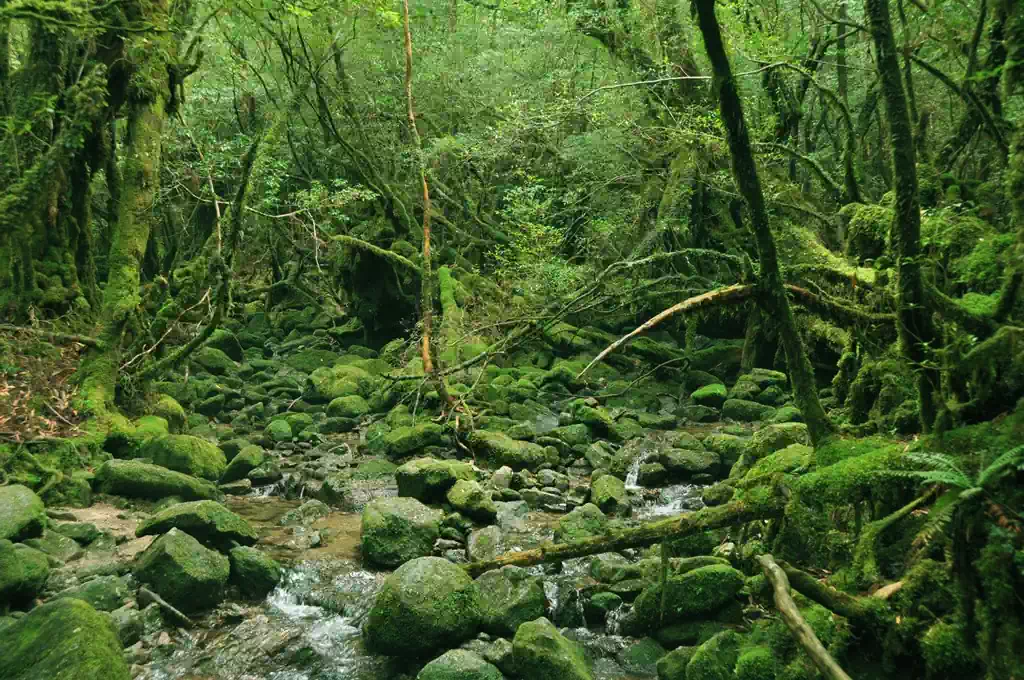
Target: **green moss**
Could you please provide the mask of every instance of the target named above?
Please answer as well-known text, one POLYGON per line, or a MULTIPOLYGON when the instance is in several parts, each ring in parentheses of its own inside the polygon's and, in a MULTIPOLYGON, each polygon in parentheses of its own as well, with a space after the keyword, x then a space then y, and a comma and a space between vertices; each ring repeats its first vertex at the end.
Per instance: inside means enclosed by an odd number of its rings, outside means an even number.
POLYGON ((453 649, 426 664, 416 677, 416 680, 503 680, 504 676, 498 668, 485 660, 476 653, 461 649, 453 649))
POLYGON ((792 444, 759 460, 749 469, 743 479, 752 480, 762 477, 767 477, 781 473, 790 474, 807 468, 810 464, 814 450, 804 444, 792 444))
POLYGON ((0 514, 0 539, 8 539, 14 541, 21 541, 26 539, 40 536, 46 524, 45 508, 43 502, 32 490, 25 486, 17 484, 13 484, 5 487, 0 487, 0 506, 3 510, 0 514))
POLYGON ((770 649, 763 646, 756 646, 746 650, 740 654, 736 662, 735 673, 736 680, 774 680, 778 671, 778 663, 770 649))
POLYGON ((32 601, 45 585, 49 572, 49 564, 45 553, 27 546, 0 539, 0 603, 5 609, 7 604, 21 605, 32 601))
POLYGON ((477 481, 459 480, 448 490, 446 497, 447 501, 456 511, 482 522, 490 522, 496 517, 497 509, 488 491, 487 493, 477 481))
POLYGON ((387 455, 398 458, 420 451, 429 446, 441 445, 443 441, 443 430, 441 426, 431 421, 414 425, 395 428, 383 435, 383 448, 387 455))
POLYGON ((687 665, 686 680, 731 680, 734 676, 734 670, 738 656, 739 644, 741 639, 739 635, 732 631, 725 631, 716 635, 698 647, 687 665))
POLYGON ((661 627, 714 612, 730 602, 744 586, 743 574, 729 566, 717 564, 697 568, 667 579, 664 586, 665 592, 663 597, 663 585, 659 582, 646 587, 634 604, 634 611, 640 625, 650 628, 661 627))
POLYGON ((514 636, 520 625, 543 616, 546 608, 546 601, 543 584, 540 578, 531 574, 525 569, 513 566, 507 566, 486 572, 476 579, 475 585, 477 590, 483 629, 491 634, 510 637, 514 636))
POLYGON ((849 204, 840 211, 841 218, 848 221, 846 243, 846 253, 862 261, 876 259, 884 253, 894 216, 892 208, 880 205, 849 204))
POLYGON ((50 680, 129 680, 130 675, 122 654, 121 643, 110 619, 81 600, 63 598, 40 606, 12 625, 0 629, 0 647, 4 652, 0 657, 0 677, 12 680, 34 680, 41 677, 50 680))
POLYGON ((172 397, 168 395, 161 395, 152 407, 151 410, 152 415, 160 417, 166 420, 170 432, 175 434, 179 433, 183 430, 186 420, 186 414, 182 406, 172 397))
POLYGON ((960 626, 940 621, 931 626, 920 640, 920 646, 926 669, 929 678, 959 678, 974 677, 978 670, 977 658, 972 654, 960 626))
POLYGON ((175 504, 157 513, 141 524, 136 530, 136 536, 160 535, 174 528, 185 532, 204 543, 226 551, 234 543, 249 545, 255 544, 259 536, 248 522, 219 503, 211 500, 202 500, 175 504))
POLYGON ((192 356, 192 361, 213 375, 220 376, 226 375, 234 372, 238 367, 235 361, 222 351, 213 347, 205 346, 196 351, 192 356))
POLYGON ((156 593, 185 613, 193 613, 213 605, 222 598, 224 586, 229 576, 230 568, 229 558, 204 547, 193 537, 175 528, 171 529, 152 543, 138 559, 133 572, 137 580, 151 586, 156 593))
POLYGON ((581 648, 560 634, 553 624, 547 618, 539 618, 519 626, 513 641, 513 652, 517 672, 521 677, 533 680, 591 680, 592 676, 588 668, 581 648))
POLYGON ((450 487, 460 480, 476 480, 476 474, 471 463, 423 458, 407 462, 396 469, 395 474, 400 496, 412 497, 424 502, 441 501, 450 487))
POLYGON ((187 500, 202 499, 217 499, 219 494, 215 486, 208 482, 159 466, 136 461, 111 460, 104 463, 97 471, 95 480, 98 491, 125 496, 157 500, 170 496, 178 496, 187 500))
POLYGON ((478 454, 486 458, 493 466, 498 467, 506 465, 516 470, 529 469, 535 470, 545 463, 557 464, 558 460, 557 450, 529 442, 515 440, 503 433, 479 429, 475 431, 467 438, 469 444, 478 454))
POLYGON ((215 445, 203 439, 188 435, 169 435, 151 440, 143 449, 143 456, 152 459, 156 464, 178 472, 213 481, 218 480, 226 468, 227 462, 224 453, 215 445))
POLYGON ((424 505, 414 498, 378 498, 367 504, 362 513, 361 540, 363 558, 373 564, 384 567, 393 568, 415 558, 431 554, 434 542, 440 535, 441 513, 424 505))
POLYGON ((285 419, 281 418, 270 421, 263 432, 272 442, 278 443, 291 441, 293 434, 291 428, 285 419))
POLYGON ((328 406, 327 411, 328 416, 333 417, 359 418, 368 413, 370 409, 369 405, 365 399, 358 395, 349 395, 332 400, 328 406))
POLYGON ((574 509, 560 519, 554 533, 554 541, 559 542, 573 542, 585 538, 601 535, 609 522, 606 516, 594 503, 589 503, 574 509))
POLYGON ((220 479, 221 484, 237 481, 246 477, 249 472, 263 464, 266 459, 266 455, 264 451, 261 447, 254 445, 246 445, 232 458, 220 479))
POLYGON ((803 500, 816 506, 831 505, 846 505, 875 498, 882 498, 886 491, 898 487, 907 487, 907 482, 887 473, 905 468, 899 448, 889 447, 842 460, 832 465, 800 477, 794 485, 803 500))
POLYGON ((280 566, 275 560, 256 548, 245 546, 238 546, 231 549, 229 554, 230 566, 230 582, 238 586, 245 596, 255 599, 263 599, 280 581, 283 571, 280 566))

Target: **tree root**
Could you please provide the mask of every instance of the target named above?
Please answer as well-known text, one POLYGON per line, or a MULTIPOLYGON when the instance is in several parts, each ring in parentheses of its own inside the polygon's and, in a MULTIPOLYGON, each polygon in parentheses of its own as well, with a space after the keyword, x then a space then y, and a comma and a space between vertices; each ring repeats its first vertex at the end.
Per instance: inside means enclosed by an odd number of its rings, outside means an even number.
POLYGON ((790 584, 786 573, 775 561, 771 555, 762 555, 757 558, 767 578, 773 587, 775 601, 784 621, 796 640, 804 650, 824 677, 834 680, 851 680, 850 676, 842 669, 825 648, 800 613, 789 592, 790 584))

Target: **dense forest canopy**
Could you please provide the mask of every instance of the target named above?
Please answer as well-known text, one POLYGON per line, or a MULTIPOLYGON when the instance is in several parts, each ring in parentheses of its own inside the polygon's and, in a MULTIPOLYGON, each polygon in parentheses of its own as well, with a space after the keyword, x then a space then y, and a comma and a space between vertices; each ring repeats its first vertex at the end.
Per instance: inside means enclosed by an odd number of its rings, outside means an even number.
MULTIPOLYGON (((1020 482, 1024 465, 1024 209, 1024 5, 1018 0, 419 0, 403 2, 235 0, 0 0, 0 492, 32 517, 0 524, 0 616, 59 590, 5 582, 25 540, 44 541, 41 505, 89 507, 93 492, 130 497, 158 539, 133 568, 169 621, 187 621, 155 547, 174 555, 166 500, 206 502, 268 483, 268 493, 362 511, 362 559, 406 579, 430 551, 384 551, 353 488, 382 474, 406 495, 471 519, 446 526, 469 575, 601 554, 660 563, 648 571, 609 631, 662 644, 662 678, 847 677, 946 677, 1020 678, 1023 563, 1020 482), (781 653, 760 623, 681 642, 666 631, 674 560, 723 559, 716 575, 779 614, 799 644, 781 653), (540 552, 473 553, 473 524, 495 527, 493 503, 521 502, 536 510, 634 515, 620 527, 558 531, 540 552), (640 497, 670 482, 698 486, 697 505, 670 523, 644 522, 640 497), (187 475, 173 483, 151 470, 126 482, 122 461, 187 475), (347 446, 342 470, 311 471, 347 446), (842 628, 823 633, 821 611, 831 610, 842 628), (699 537, 734 548, 713 558, 699 537), (682 462, 681 453, 705 452, 714 463, 682 462), (501 485, 505 465, 518 477, 501 485)), ((517 671, 498 664, 497 676, 587 678, 592 671, 563 636, 531 623, 479 629, 499 637, 541 636, 560 650, 551 661, 524 640, 517 671)), ((365 619, 368 651, 387 654, 408 613, 386 583, 365 619)), ((249 542, 204 536, 205 550, 230 552, 232 579, 267 565, 249 542)), ((614 589, 596 565, 580 611, 614 589)), ((29 678, 37 661, 15 655, 0 674, 29 678)), ((454 645, 478 632, 468 623, 438 635, 454 645)), ((450 677, 428 667, 400 670, 425 680, 450 677)), ((407 656, 437 656, 441 642, 407 656)))

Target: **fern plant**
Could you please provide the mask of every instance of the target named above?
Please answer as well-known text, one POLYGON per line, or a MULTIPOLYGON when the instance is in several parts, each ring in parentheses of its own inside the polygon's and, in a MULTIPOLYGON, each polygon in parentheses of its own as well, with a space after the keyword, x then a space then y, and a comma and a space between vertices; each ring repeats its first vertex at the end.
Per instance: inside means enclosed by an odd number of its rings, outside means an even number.
POLYGON ((947 562, 957 583, 968 643, 973 646, 976 632, 975 601, 979 594, 979 580, 974 564, 986 539, 985 522, 991 517, 1001 526, 1021 531, 1022 517, 999 499, 999 485, 1009 474, 1024 470, 1024 444, 1010 449, 973 472, 963 466, 956 457, 945 454, 920 452, 908 454, 906 458, 920 466, 919 470, 898 472, 897 475, 913 478, 928 486, 945 488, 932 507, 926 523, 914 540, 916 557, 943 537, 947 562))
POLYGON ((957 531, 952 531, 954 519, 971 509, 987 509, 1001 518, 1009 517, 1020 520, 1019 516, 993 497, 996 488, 1007 475, 1018 470, 1024 470, 1024 444, 1008 450, 974 473, 963 466, 958 458, 952 455, 926 452, 907 453, 907 459, 919 466, 919 470, 897 472, 896 474, 918 480, 922 485, 946 487, 946 491, 939 496, 929 512, 928 520, 915 538, 914 545, 919 552, 934 544, 935 540, 944 535, 955 540, 957 531))

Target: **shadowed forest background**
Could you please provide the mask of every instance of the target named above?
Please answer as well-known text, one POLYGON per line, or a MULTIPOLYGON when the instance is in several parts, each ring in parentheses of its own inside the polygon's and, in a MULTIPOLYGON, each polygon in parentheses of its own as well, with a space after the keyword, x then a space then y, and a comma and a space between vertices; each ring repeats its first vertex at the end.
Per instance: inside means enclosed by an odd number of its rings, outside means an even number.
POLYGON ((101 678, 271 677, 466 680, 645 677, 684 679, 1024 677, 1024 518, 1024 7, 1019 0, 494 0, 276 2, 272 0, 0 0, 0 649, 0 677, 101 678), (267 657, 251 650, 312 617, 334 631, 313 639, 297 632, 267 657), (91 651, 59 668, 71 644, 91 651), (226 651, 221 633, 255 646, 226 651))

